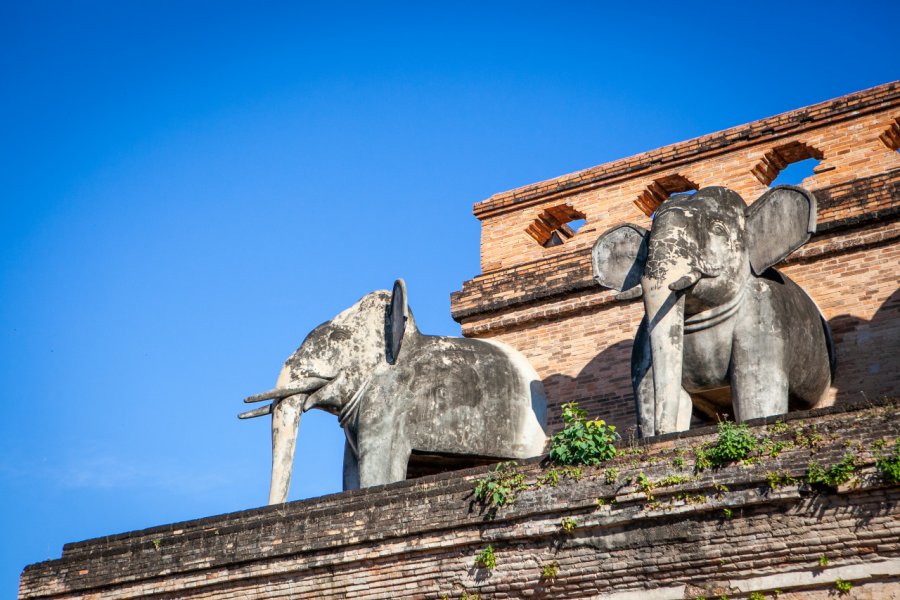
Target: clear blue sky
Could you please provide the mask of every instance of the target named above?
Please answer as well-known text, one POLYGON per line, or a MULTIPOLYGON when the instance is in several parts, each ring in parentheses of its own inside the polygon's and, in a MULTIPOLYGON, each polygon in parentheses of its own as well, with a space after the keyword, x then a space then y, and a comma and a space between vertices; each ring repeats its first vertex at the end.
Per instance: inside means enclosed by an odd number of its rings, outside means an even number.
MULTIPOLYGON (((0 595, 12 598, 23 565, 59 556, 64 542, 258 506, 266 502, 270 453, 267 420, 237 421, 242 397, 271 387, 283 361, 312 328, 370 292, 405 276, 420 327, 428 333, 459 334, 449 315, 449 293, 479 272, 479 227, 470 205, 490 194, 884 83, 900 76, 895 34, 899 3, 676 3, 540 3, 427 3, 354 5, 250 2, 26 1, 0 3, 0 374, 3 383, 0 438, 0 595)), ((302 424, 292 499, 339 490, 343 436, 332 416, 308 413, 302 424)))

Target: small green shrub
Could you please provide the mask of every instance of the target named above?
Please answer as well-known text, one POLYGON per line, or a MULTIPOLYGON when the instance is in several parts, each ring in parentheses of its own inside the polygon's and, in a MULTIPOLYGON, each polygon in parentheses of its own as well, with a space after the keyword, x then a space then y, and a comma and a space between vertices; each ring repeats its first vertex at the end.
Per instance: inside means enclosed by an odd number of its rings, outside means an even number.
POLYGON ((586 411, 580 409, 576 403, 572 402, 563 405, 562 417, 567 425, 563 430, 551 437, 549 455, 552 460, 560 464, 569 465, 597 465, 616 456, 617 451, 614 445, 620 436, 616 433, 615 426, 608 425, 602 420, 588 420, 586 411))
POLYGON ((790 447, 792 443, 785 441, 774 441, 768 438, 764 440, 762 451, 770 457, 773 458, 777 458, 783 450, 790 447))
MULTIPOLYGON (((882 479, 888 483, 900 483, 900 438, 894 442, 893 451, 886 454, 882 454, 877 457, 876 463, 876 467, 882 479)), ((882 443, 882 449, 885 446, 882 443)), ((880 452, 881 448, 877 448, 880 452)))
POLYGON ((719 465, 745 459, 753 452, 757 445, 757 440, 745 424, 738 424, 728 421, 718 423, 718 436, 716 441, 709 451, 710 457, 714 464, 719 465))
POLYGON ((577 526, 577 520, 573 518, 566 517, 561 520, 561 525, 562 531, 566 534, 572 534, 577 526))
POLYGON ((695 478, 687 476, 681 475, 670 475, 656 482, 655 487, 669 487, 686 483, 693 481, 695 478))
POLYGON ((540 476, 537 481, 539 486, 543 486, 547 485, 551 487, 557 487, 560 481, 560 476, 559 472, 555 469, 550 469, 545 473, 540 476))
POLYGON ((605 469, 604 474, 604 480, 606 484, 612 484, 616 483, 618 479, 619 473, 618 469, 612 467, 605 469))
POLYGON ((733 513, 732 509, 726 507, 722 509, 722 513, 725 519, 731 519, 733 515, 733 513))
POLYGON ((552 582, 556 579, 559 573, 559 565, 556 561, 552 561, 542 566, 541 573, 541 577, 544 579, 552 582))
POLYGON ((810 450, 815 451, 818 446, 822 441, 822 435, 818 432, 817 425, 813 424, 808 429, 804 430, 798 426, 794 431, 794 442, 796 446, 808 448, 810 450))
POLYGON ((810 464, 807 477, 808 482, 812 485, 836 487, 849 481, 852 477, 857 464, 855 455, 848 453, 843 457, 841 461, 832 466, 827 469, 816 463, 810 464))
POLYGON ((839 593, 842 595, 848 594, 853 587, 853 583, 849 581, 838 578, 835 582, 835 586, 839 593))
POLYGON ((765 596, 762 592, 754 591, 756 592, 751 592, 751 593, 748 598, 748 600, 765 600, 765 596))
POLYGON ((637 476, 636 482, 641 491, 649 496, 653 488, 653 484, 649 478, 641 471, 637 476))
POLYGON ((768 487, 773 490, 785 485, 793 485, 799 482, 798 480, 786 472, 782 471, 773 472, 771 471, 766 473, 766 479, 768 487))
POLYGON ((826 567, 828 566, 830 561, 826 555, 822 554, 818 559, 818 563, 820 567, 826 567))
POLYGON ((475 496, 483 505, 491 508, 494 513, 497 508, 514 503, 517 492, 527 489, 524 475, 516 470, 517 463, 511 461, 498 464, 493 470, 489 471, 488 476, 476 481, 476 486, 474 492, 475 496))
POLYGON ((489 570, 493 570, 497 566, 496 557, 492 545, 488 545, 485 549, 476 554, 474 561, 475 566, 489 570))

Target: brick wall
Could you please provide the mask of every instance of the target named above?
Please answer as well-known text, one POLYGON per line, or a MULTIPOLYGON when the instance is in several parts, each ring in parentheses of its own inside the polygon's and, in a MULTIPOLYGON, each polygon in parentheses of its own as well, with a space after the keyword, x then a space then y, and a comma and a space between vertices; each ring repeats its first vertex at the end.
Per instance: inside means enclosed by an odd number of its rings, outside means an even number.
POLYGON ((820 306, 834 331, 839 367, 829 401, 845 402, 860 397, 874 398, 900 393, 900 209, 900 160, 895 141, 900 115, 900 83, 894 83, 500 194, 475 205, 474 213, 482 222, 482 272, 451 297, 451 311, 466 336, 501 339, 525 353, 544 380, 551 403, 551 424, 558 428, 558 405, 576 399, 589 411, 626 428, 634 425, 633 399, 629 376, 631 344, 643 311, 640 301, 619 301, 611 291, 601 289, 591 279, 590 247, 600 233, 624 221, 650 227, 647 203, 686 182, 695 188, 721 184, 736 190, 750 203, 768 189, 766 183, 787 163, 810 156, 821 160, 803 185, 815 192, 818 200, 818 234, 778 267, 800 284, 820 306), (562 205, 586 217, 586 225, 560 245, 544 248, 527 230, 549 210, 562 205))
POLYGON ((548 469, 536 460, 519 467, 529 486, 491 520, 471 497, 475 480, 486 475, 487 467, 138 531, 66 545, 61 558, 25 567, 18 598, 164 599, 185 598, 218 600, 248 598, 456 599, 477 592, 481 598, 590 598, 633 599, 715 597, 746 598, 752 590, 789 599, 833 597, 837 578, 853 582, 855 598, 900 597, 900 486, 886 484, 872 467, 880 440, 893 442, 900 434, 898 405, 887 402, 863 407, 839 407, 789 415, 780 425, 774 417, 752 423, 755 434, 786 445, 776 457, 767 452, 751 462, 694 472, 695 447, 715 437, 708 428, 624 446, 624 455, 601 467, 584 469, 580 480, 563 478, 557 487, 536 482, 548 469), (857 458, 852 481, 836 489, 814 489, 802 482, 812 461, 828 467, 850 452, 857 458), (473 556, 490 543, 495 551, 498 566, 492 571, 474 567, 473 556), (553 581, 541 576, 542 567, 556 562, 560 571, 553 581), (654 485, 649 496, 636 484, 641 473, 654 485), (576 527, 569 535, 561 531, 562 518, 575 519, 576 527), (799 480, 770 487, 772 475, 799 480), (683 478, 668 487, 662 480, 674 474, 683 478))

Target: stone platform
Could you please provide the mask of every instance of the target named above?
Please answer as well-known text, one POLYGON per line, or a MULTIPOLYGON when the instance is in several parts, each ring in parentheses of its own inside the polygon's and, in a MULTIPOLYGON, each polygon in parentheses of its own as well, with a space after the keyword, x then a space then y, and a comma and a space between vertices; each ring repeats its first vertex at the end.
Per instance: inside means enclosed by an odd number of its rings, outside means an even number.
POLYGON ((549 466, 536 460, 518 466, 528 485, 492 519, 474 498, 473 488, 491 467, 482 467, 362 490, 169 525, 65 545, 61 558, 28 566, 21 576, 20 598, 164 599, 309 598, 611 598, 624 599, 748 597, 753 591, 770 598, 834 598, 838 580, 850 582, 852 598, 900 598, 900 485, 886 485, 873 467, 883 439, 890 445, 900 436, 900 408, 894 400, 873 404, 832 408, 750 423, 765 451, 746 463, 695 471, 696 447, 716 438, 714 427, 661 437, 642 443, 623 441, 623 455, 604 465, 575 473, 555 469, 560 482, 552 486, 549 466), (849 453, 856 457, 852 480, 836 489, 815 488, 804 482, 811 464, 834 465, 849 453), (474 567, 474 555, 491 544, 498 565, 492 570, 474 567), (575 521, 571 533, 564 532, 563 518, 575 521))

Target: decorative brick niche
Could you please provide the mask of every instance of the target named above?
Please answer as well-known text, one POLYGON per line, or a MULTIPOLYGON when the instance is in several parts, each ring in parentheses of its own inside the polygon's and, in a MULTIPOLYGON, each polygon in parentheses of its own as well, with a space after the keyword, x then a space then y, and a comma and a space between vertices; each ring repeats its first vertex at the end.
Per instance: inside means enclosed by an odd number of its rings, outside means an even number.
POLYGON ((568 204, 564 204, 545 209, 527 228, 526 232, 542 246, 547 248, 560 245, 575 235, 579 227, 578 221, 583 221, 587 216, 568 204))
POLYGON ((802 142, 794 141, 772 149, 766 153, 763 158, 750 172, 764 185, 769 186, 788 165, 810 159, 821 160, 825 157, 821 150, 802 142))
POLYGON ((646 189, 641 192, 634 204, 647 216, 651 216, 664 201, 675 194, 699 190, 699 186, 681 174, 676 173, 671 175, 654 180, 646 189))
POLYGON ((894 151, 900 150, 900 118, 896 118, 887 129, 878 138, 890 149, 894 151))

